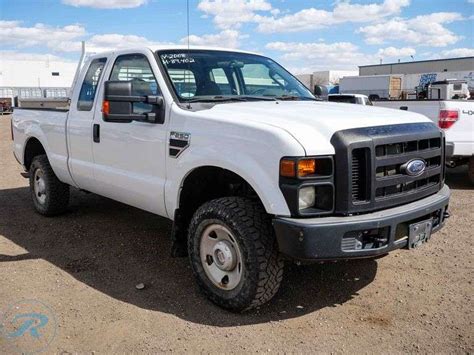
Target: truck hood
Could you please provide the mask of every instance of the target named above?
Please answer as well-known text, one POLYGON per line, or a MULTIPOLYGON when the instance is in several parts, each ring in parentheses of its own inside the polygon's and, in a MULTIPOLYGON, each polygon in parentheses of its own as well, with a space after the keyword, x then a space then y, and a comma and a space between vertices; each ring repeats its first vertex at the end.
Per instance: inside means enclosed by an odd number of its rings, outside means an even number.
POLYGON ((297 140, 303 147, 307 155, 334 154, 334 148, 330 143, 330 139, 335 132, 347 129, 374 126, 423 122, 431 122, 428 118, 419 114, 398 110, 352 104, 320 102, 316 101, 259 101, 238 103, 218 104, 205 111, 205 116, 212 119, 261 123, 283 129, 297 140))

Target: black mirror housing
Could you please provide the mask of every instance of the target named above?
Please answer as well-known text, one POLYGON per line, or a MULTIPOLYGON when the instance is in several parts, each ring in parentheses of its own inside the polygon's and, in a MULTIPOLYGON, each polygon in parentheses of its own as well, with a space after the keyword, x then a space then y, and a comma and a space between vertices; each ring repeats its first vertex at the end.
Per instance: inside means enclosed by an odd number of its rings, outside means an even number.
POLYGON ((319 96, 319 97, 323 96, 327 97, 328 93, 328 91, 326 87, 321 85, 315 85, 313 89, 313 94, 314 92, 315 96, 319 96))
POLYGON ((164 101, 162 96, 150 95, 133 95, 134 89, 134 81, 106 81, 104 89, 104 102, 102 110, 104 121, 117 122, 130 122, 134 120, 153 123, 164 123, 164 101), (153 105, 152 111, 148 113, 133 113, 133 103, 143 103, 153 105))

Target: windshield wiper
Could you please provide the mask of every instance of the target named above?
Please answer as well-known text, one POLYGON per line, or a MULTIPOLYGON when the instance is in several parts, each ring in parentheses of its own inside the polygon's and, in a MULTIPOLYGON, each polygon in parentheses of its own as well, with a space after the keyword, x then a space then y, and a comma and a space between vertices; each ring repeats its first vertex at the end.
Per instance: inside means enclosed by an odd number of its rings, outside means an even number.
POLYGON ((308 97, 304 97, 293 95, 283 95, 279 96, 275 96, 272 98, 279 100, 295 101, 299 100, 306 101, 318 101, 317 99, 308 97))
POLYGON ((275 98, 271 97, 256 96, 248 95, 244 95, 226 96, 216 95, 218 96, 208 97, 198 97, 187 100, 185 101, 188 102, 216 102, 237 101, 275 101, 275 98))

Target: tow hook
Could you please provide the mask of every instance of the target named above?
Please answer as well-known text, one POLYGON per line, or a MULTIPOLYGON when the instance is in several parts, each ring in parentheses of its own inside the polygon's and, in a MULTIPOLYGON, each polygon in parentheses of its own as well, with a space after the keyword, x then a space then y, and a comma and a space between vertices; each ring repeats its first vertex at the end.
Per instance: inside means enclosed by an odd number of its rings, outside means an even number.
POLYGON ((446 210, 443 214, 443 219, 447 219, 451 216, 449 212, 447 211, 446 210))
POLYGON ((455 161, 451 160, 449 161, 447 161, 446 164, 449 168, 455 168, 457 165, 455 161))

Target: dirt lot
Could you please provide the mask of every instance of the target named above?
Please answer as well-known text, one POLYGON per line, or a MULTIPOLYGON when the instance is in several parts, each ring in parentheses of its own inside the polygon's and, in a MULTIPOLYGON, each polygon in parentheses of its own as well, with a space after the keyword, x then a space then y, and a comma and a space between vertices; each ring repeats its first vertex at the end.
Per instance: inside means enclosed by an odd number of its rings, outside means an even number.
MULTIPOLYGON (((240 315, 229 313, 214 306, 199 293, 191 275, 187 260, 170 258, 169 221, 96 195, 73 191, 70 212, 60 217, 46 218, 34 213, 25 179, 20 176, 21 169, 12 156, 9 118, 0 118, 0 313, 10 305, 24 299, 38 300, 49 306, 57 321, 56 335, 47 352, 125 352, 192 351, 209 353, 246 352, 420 352, 463 353, 474 351, 473 286, 474 189, 468 185, 462 168, 449 174, 449 184, 452 188, 451 217, 446 228, 434 236, 428 244, 414 251, 400 250, 378 260, 362 260, 334 264, 287 267, 285 281, 273 302, 256 311, 240 315), (139 282, 147 286, 142 291, 135 288, 139 282)), ((12 351, 10 341, 0 338, 0 352, 12 351)))

